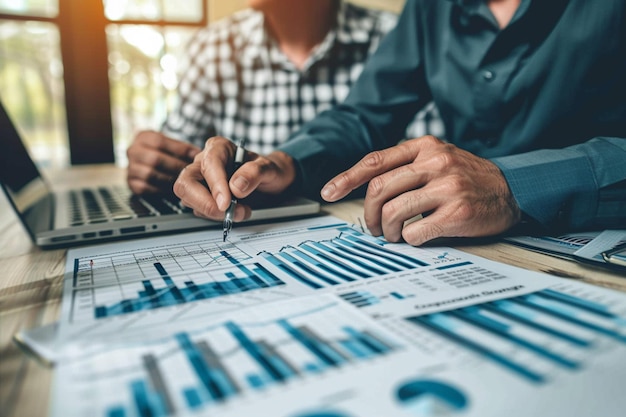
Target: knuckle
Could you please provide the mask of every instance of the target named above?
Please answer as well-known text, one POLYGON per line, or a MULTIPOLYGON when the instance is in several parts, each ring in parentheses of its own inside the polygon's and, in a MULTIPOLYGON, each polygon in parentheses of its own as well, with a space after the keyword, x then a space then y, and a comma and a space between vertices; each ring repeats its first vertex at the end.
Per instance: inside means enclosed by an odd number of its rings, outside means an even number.
MULTIPOLYGON (((385 186, 383 181, 381 177, 377 176, 379 177, 374 177, 369 183, 367 187, 367 195, 373 197, 379 196, 383 191, 385 186)), ((349 179, 345 179, 341 179, 346 181, 349 179)), ((341 175, 345 177, 346 174, 341 175)))
POLYGON ((184 180, 185 179, 178 177, 180 178, 176 180, 173 185, 173 190, 176 195, 180 198, 182 199, 185 197, 186 193, 186 184, 184 180))
MULTIPOLYGON (((155 143, 155 145, 159 148, 163 148, 167 143, 166 144, 167 141, 165 136, 160 134, 155 134, 157 135, 153 135, 153 137, 149 138, 151 142, 155 143)), ((146 139, 148 139, 147 136, 146 139)))
POLYGON ((148 192, 149 190, 147 183, 143 182, 136 182, 133 187, 136 193, 139 194, 144 194, 148 192))
POLYGON ((381 214, 383 219, 387 219, 387 221, 394 221, 398 215, 401 210, 399 199, 395 199, 385 203, 382 208, 381 214))
POLYGON ((208 138, 205 142, 205 148, 209 148, 213 146, 219 146, 230 143, 231 142, 227 139, 221 136, 215 136, 208 138))
POLYGON ((422 141, 426 146, 437 146, 441 144, 442 143, 439 139, 432 135, 425 135, 418 140, 422 141))
POLYGON ((145 153, 142 158, 143 158, 144 163, 150 166, 158 166, 159 160, 158 154, 155 152, 145 152, 145 153))
POLYGON ((454 160, 453 156, 450 152, 444 151, 443 152, 439 152, 432 156, 433 163, 436 168, 443 171, 447 169, 453 165, 454 160))
POLYGON ((271 172, 274 167, 272 162, 264 158, 258 158, 257 160, 247 163, 245 169, 246 177, 253 177, 255 178, 267 172, 271 172))
POLYGON ((436 238, 444 236, 444 229, 442 225, 438 223, 429 223, 427 224, 422 224, 419 228, 415 229, 409 228, 404 228, 402 231, 402 236, 404 240, 408 243, 412 245, 418 245, 436 238))
POLYGON ((478 216, 478 211, 474 205, 469 203, 461 203, 456 209, 455 213, 458 220, 463 221, 474 219, 478 216))
POLYGON ((205 156, 205 151, 201 151, 194 156, 193 163, 199 163, 201 164, 205 156))
POLYGON ((207 199, 202 202, 202 203, 199 208, 199 209, 205 216, 210 217, 212 212, 215 208, 215 205, 212 200, 207 199))
POLYGON ((384 160, 384 156, 382 151, 374 151, 365 156, 361 161, 362 165, 368 168, 376 168, 383 164, 384 160))
POLYGON ((449 192, 454 193, 460 193, 467 189, 468 183, 467 178, 461 175, 455 174, 456 175, 451 175, 447 177, 447 185, 449 189, 449 192))

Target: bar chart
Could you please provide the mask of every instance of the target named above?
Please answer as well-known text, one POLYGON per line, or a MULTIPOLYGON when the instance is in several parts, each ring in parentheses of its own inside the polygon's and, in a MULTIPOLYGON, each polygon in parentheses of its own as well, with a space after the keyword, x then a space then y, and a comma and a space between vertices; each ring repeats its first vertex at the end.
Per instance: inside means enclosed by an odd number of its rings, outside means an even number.
MULTIPOLYGON (((165 416, 214 408, 228 403, 243 395, 283 387, 287 384, 349 368, 376 358, 391 355, 402 347, 400 342, 366 317, 362 316, 333 297, 322 296, 284 304, 278 303, 255 309, 254 314, 232 314, 222 319, 218 318, 202 325, 192 321, 190 328, 169 335, 167 327, 162 330, 167 336, 148 342, 129 343, 122 347, 88 355, 70 366, 71 383, 63 385, 83 392, 90 404, 77 405, 83 414, 86 406, 95 416, 120 417, 133 415, 146 416, 165 416)), ((181 323, 170 326, 179 331, 181 323)))
POLYGON ((320 240, 305 240, 296 245, 284 245, 277 251, 263 251, 259 254, 272 265, 291 278, 313 289, 318 289, 386 275, 428 266, 423 260, 388 249, 384 241, 359 232, 351 227, 341 226, 332 229, 338 234, 332 238, 320 240))
POLYGON ((283 281, 261 264, 231 248, 219 251, 219 261, 203 270, 181 273, 179 264, 173 268, 175 272, 170 271, 171 263, 153 262, 148 265, 146 261, 132 264, 133 273, 117 267, 106 268, 91 275, 102 274, 91 278, 99 285, 80 285, 74 292, 74 303, 71 320, 76 321, 104 318, 188 303, 196 301, 213 299, 227 295, 240 294, 261 289, 274 288, 286 285, 283 281), (113 277, 107 282, 102 282, 101 277, 106 274, 113 277))
POLYGON ((547 289, 525 295, 438 313, 409 317, 408 321, 439 336, 447 343, 471 352, 532 384, 540 385, 549 383, 556 371, 577 372, 584 368, 588 357, 614 348, 623 349, 626 345, 626 318, 610 309, 609 305, 553 289, 547 289))
POLYGON ((259 289, 285 285, 282 281, 258 263, 254 263, 249 267, 240 263, 224 251, 224 257, 231 259, 233 264, 240 272, 239 276, 231 271, 221 271, 222 279, 203 283, 197 283, 193 280, 184 280, 182 287, 177 285, 169 274, 161 264, 157 262, 154 266, 161 276, 164 286, 155 288, 152 280, 141 280, 142 290, 138 290, 136 298, 126 298, 109 306, 99 305, 95 307, 95 316, 99 318, 174 305, 182 304, 193 301, 207 299, 259 289))
POLYGON ((300 295, 304 292, 331 288, 351 283, 426 267, 428 263, 420 259, 389 249, 385 241, 365 234, 345 225, 332 225, 325 227, 315 227, 288 235, 263 244, 267 249, 259 249, 249 242, 223 242, 213 239, 171 246, 166 249, 160 247, 112 254, 104 256, 76 258, 74 262, 73 291, 73 303, 70 321, 89 321, 223 297, 264 289, 277 288, 300 295))

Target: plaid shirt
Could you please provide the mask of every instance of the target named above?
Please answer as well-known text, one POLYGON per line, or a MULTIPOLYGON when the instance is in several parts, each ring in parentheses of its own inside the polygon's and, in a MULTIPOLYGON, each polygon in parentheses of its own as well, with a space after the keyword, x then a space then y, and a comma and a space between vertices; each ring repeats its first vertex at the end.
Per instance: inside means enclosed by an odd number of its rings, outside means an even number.
MULTIPOLYGON (((320 112, 342 101, 361 72, 365 60, 377 48, 382 37, 395 26, 397 18, 394 14, 355 6, 342 1, 338 10, 337 23, 313 52, 301 70, 297 69, 282 52, 266 30, 263 13, 248 8, 198 31, 189 46, 190 64, 179 85, 179 102, 175 111, 169 114, 162 128, 163 133, 174 138, 187 141, 202 147, 209 137, 220 135, 236 141, 246 137, 246 149, 266 155, 288 139, 289 135, 320 112)), ((427 110, 421 112, 407 130, 407 137, 416 137, 428 133, 439 135, 443 134, 443 125, 432 106, 427 110)))

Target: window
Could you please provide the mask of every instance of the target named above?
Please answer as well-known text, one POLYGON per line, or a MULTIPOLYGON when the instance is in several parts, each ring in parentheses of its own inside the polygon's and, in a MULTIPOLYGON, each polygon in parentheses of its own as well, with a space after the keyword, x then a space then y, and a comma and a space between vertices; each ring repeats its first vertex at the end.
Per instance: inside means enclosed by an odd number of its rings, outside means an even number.
POLYGON ((125 150, 138 128, 158 128, 169 108, 174 104, 178 73, 183 66, 184 48, 192 34, 208 21, 207 0, 121 0, 87 1, 65 0, 0 0, 0 98, 17 125, 37 163, 44 167, 61 167, 71 164, 114 162, 124 165, 126 161, 125 150))
POLYGON ((63 79, 63 67, 60 50, 60 35, 57 24, 51 23, 58 13, 55 0, 30 2, 10 0, 0 0, 0 69, 0 98, 17 125, 33 157, 42 166, 66 165, 69 160, 68 143, 66 130, 63 79), (10 20, 6 18, 5 12, 15 14, 10 20))

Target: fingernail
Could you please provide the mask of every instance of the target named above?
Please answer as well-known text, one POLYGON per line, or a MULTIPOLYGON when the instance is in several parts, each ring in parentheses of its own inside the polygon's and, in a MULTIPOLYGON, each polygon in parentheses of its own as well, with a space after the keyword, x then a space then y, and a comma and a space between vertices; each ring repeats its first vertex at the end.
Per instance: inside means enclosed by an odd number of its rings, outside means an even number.
POLYGON ((321 193, 322 197, 326 200, 331 199, 334 194, 336 190, 336 186, 335 185, 331 183, 332 184, 328 184, 322 189, 321 193))
POLYGON ((226 204, 226 200, 223 194, 222 195, 221 193, 216 195, 216 203, 219 209, 221 210, 225 210, 226 204))
POLYGON ((238 189, 243 192, 244 190, 245 192, 249 185, 249 183, 244 177, 240 176, 239 176, 233 180, 233 185, 238 189))

